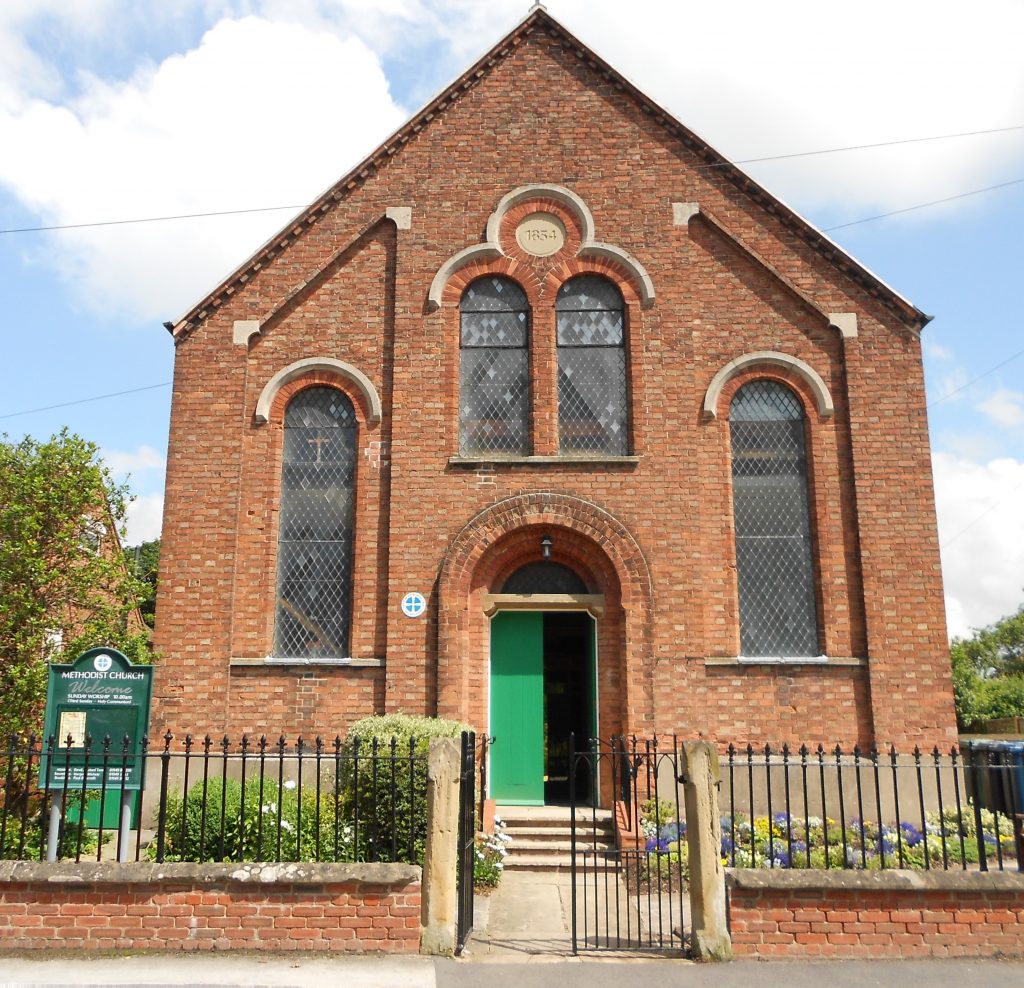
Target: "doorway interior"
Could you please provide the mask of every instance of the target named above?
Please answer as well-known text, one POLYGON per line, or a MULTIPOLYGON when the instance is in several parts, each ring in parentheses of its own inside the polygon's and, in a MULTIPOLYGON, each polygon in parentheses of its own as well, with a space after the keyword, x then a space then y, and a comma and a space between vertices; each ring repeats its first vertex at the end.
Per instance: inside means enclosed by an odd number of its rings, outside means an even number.
MULTIPOLYGON (((491 627, 491 695, 490 732, 495 740, 491 748, 491 796, 499 803, 526 805, 568 804, 570 792, 570 736, 574 734, 580 747, 597 733, 595 619, 586 611, 556 610, 552 611, 500 611, 493 617, 491 627)), ((578 788, 587 785, 588 773, 577 773, 577 799, 588 799, 593 795, 578 788)))

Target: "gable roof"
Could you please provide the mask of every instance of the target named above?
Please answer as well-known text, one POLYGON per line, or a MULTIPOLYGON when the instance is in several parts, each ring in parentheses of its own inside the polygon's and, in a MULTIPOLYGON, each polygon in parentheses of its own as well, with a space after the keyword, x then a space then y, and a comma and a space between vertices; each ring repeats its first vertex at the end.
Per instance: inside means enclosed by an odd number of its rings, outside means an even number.
POLYGON ((542 29, 638 104, 639 108, 709 166, 717 171, 914 330, 919 330, 932 319, 839 247, 835 242, 763 187, 641 91, 573 35, 539 4, 527 16, 491 49, 372 152, 276 234, 206 296, 175 322, 164 324, 178 343, 249 281, 263 266, 283 251, 397 153, 429 123, 474 86, 500 62, 509 57, 532 33, 542 29))

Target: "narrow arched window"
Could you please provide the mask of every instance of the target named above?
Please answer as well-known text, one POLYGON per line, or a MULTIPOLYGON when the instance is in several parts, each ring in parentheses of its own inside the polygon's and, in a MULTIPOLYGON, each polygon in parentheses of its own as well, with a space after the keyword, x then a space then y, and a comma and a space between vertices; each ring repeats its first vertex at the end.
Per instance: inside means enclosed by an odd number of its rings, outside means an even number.
POLYGON ((468 286, 461 299, 460 454, 502 453, 525 454, 529 452, 528 304, 525 292, 508 278, 487 276, 479 279, 468 286))
POLYGON ((558 365, 559 447, 562 453, 587 452, 621 455, 629 452, 623 298, 617 287, 604 277, 584 275, 562 284, 556 299, 558 365))
POLYGON ((352 402, 340 391, 326 387, 313 387, 299 393, 289 404, 285 413, 278 556, 275 654, 277 658, 348 657, 352 592, 352 551, 354 531, 354 490, 357 425, 352 402))
POLYGON ((730 410, 733 494, 742 656, 800 657, 820 654, 811 548, 804 410, 800 401, 790 389, 773 381, 757 380, 741 387, 732 400, 730 410))

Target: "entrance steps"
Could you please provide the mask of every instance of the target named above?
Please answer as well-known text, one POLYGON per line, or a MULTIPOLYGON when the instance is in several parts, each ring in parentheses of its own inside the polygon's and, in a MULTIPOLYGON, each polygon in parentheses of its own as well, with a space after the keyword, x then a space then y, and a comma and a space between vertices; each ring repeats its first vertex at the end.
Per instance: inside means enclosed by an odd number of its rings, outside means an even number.
MULTIPOLYGON (((506 833, 512 838, 505 861, 505 870, 538 873, 569 873, 572 866, 572 831, 570 809, 566 806, 524 806, 506 807, 498 806, 496 815, 504 822, 506 833)), ((616 846, 614 826, 611 810, 578 808, 576 814, 577 871, 600 871, 615 870, 616 846)))

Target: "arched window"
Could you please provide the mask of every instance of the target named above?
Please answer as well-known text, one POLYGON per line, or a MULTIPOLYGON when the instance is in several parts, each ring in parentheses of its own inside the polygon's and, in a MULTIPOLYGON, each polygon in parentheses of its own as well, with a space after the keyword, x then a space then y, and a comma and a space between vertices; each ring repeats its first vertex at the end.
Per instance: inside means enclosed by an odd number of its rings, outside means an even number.
POLYGON ((617 455, 629 453, 623 298, 617 287, 603 277, 586 275, 574 278, 561 286, 556 299, 558 365, 559 447, 562 453, 589 451, 617 455))
POLYGON ((522 454, 529 453, 528 303, 525 293, 516 283, 504 277, 486 276, 475 281, 467 287, 461 299, 460 454, 469 455, 492 452, 522 454))
POLYGON ((789 388, 771 381, 756 380, 739 388, 730 406, 733 494, 742 656, 796 657, 820 654, 811 551, 804 411, 801 402, 789 388))
POLYGON ((549 561, 536 561, 525 564, 511 574, 504 582, 500 593, 509 594, 588 594, 587 584, 577 573, 567 566, 549 561))
POLYGON ((278 556, 275 656, 285 658, 348 657, 352 590, 352 550, 354 531, 354 490, 357 426, 353 404, 341 391, 326 387, 313 387, 299 393, 289 404, 285 414, 278 556))

